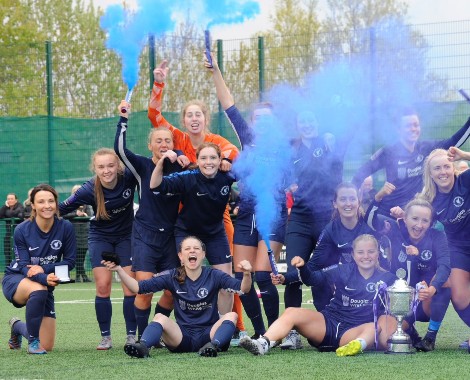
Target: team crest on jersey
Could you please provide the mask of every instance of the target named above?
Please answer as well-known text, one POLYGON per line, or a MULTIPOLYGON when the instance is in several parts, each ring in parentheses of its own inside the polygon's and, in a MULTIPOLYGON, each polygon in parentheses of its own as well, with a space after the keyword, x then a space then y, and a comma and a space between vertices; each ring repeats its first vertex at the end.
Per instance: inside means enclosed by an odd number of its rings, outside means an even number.
POLYGON ((432 257, 432 252, 429 250, 425 250, 421 252, 420 256, 422 260, 427 261, 431 259, 432 257))
POLYGON ((202 299, 203 298, 207 297, 208 293, 208 290, 205 288, 200 288, 197 292, 197 296, 202 299))
POLYGON ((377 284, 371 282, 366 285, 366 290, 371 293, 375 293, 377 284))
POLYGON ((351 253, 342 253, 343 262, 345 263, 349 263, 352 262, 352 257, 351 253))
POLYGON ((224 185, 220 191, 221 195, 225 196, 226 195, 228 194, 230 190, 229 186, 226 185, 225 187, 224 185))
POLYGON ((420 154, 416 157, 415 162, 418 163, 419 163, 423 161, 424 157, 422 154, 420 154))
POLYGON ((458 196, 453 199, 453 205, 456 207, 461 207, 463 205, 464 201, 464 199, 462 197, 458 196))
POLYGON ((400 250, 400 252, 398 256, 398 258, 399 262, 403 262, 402 263, 406 261, 407 260, 407 256, 406 252, 405 252, 402 250, 400 250))
POLYGON ((53 240, 50 245, 51 248, 55 250, 59 250, 62 246, 62 242, 59 240, 53 240))
POLYGON ((129 189, 124 190, 123 195, 122 193, 123 198, 127 199, 131 196, 132 192, 132 190, 128 188, 129 189))
POLYGON ((181 310, 186 310, 186 302, 183 300, 179 299, 179 301, 178 299, 181 310))
POLYGON ((323 149, 321 148, 317 148, 315 149, 314 150, 312 154, 314 158, 315 157, 317 158, 323 155, 323 149))

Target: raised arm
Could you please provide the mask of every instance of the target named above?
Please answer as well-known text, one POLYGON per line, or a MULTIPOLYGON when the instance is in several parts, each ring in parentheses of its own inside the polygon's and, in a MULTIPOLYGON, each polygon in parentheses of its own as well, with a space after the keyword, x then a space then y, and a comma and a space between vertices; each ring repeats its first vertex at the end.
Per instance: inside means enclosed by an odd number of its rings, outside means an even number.
POLYGON ((234 105, 234 100, 224 80, 221 72, 219 68, 216 59, 211 52, 212 62, 212 66, 209 62, 205 56, 204 64, 207 69, 212 72, 212 76, 215 86, 218 99, 221 104, 223 109, 226 110, 230 107, 234 105))
POLYGON ((171 162, 175 162, 177 158, 176 152, 169 150, 163 154, 162 157, 157 163, 152 173, 152 175, 150 181, 150 189, 154 189, 158 187, 162 183, 163 177, 163 168, 165 159, 169 159, 171 162))
POLYGON ((455 162, 453 161, 466 160, 470 160, 470 152, 467 152, 460 149, 456 147, 453 146, 448 149, 448 156, 450 161, 455 162))
POLYGON ((162 105, 163 89, 165 85, 164 81, 169 72, 168 63, 166 60, 163 60, 154 71, 154 82, 149 102, 148 109, 148 117, 155 128, 161 127, 165 127, 173 130, 174 128, 163 116, 161 112, 162 105))

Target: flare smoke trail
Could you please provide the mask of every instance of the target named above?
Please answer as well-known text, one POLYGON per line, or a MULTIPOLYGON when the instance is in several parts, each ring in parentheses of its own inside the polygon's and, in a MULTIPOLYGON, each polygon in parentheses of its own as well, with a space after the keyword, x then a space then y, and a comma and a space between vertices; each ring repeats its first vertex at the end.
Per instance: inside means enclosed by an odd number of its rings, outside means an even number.
POLYGON ((187 1, 179 0, 138 0, 136 10, 125 9, 120 5, 109 6, 100 21, 101 28, 107 32, 107 48, 113 49, 122 58, 122 78, 130 90, 137 84, 139 69, 139 56, 149 34, 160 35, 173 32, 178 18, 178 14, 189 7, 191 11, 191 19, 202 27, 220 24, 230 24, 240 22, 252 17, 259 13, 259 5, 257 1, 244 0, 221 0, 193 1, 190 6, 187 1))
POLYGON ((286 173, 288 173, 291 157, 291 149, 288 130, 275 115, 257 121, 253 128, 253 132, 255 136, 252 146, 245 147, 235 162, 233 168, 241 180, 241 191, 251 194, 255 202, 256 226, 268 248, 273 225, 280 214, 280 205, 285 203, 286 173))

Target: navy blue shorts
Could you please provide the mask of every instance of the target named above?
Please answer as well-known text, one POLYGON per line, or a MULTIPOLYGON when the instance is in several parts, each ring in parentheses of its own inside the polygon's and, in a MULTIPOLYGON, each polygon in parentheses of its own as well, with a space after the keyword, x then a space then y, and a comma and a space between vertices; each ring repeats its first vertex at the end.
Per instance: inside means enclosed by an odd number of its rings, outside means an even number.
POLYGON ((286 260, 288 267, 288 272, 297 272, 297 269, 291 266, 290 263, 293 257, 298 256, 302 257, 306 263, 308 261, 316 245, 318 239, 325 226, 331 218, 331 214, 329 212, 327 217, 326 213, 322 219, 308 220, 297 220, 297 218, 290 218, 287 224, 285 243, 286 247, 286 260))
MULTIPOLYGON (((8 274, 4 276, 2 283, 2 290, 5 298, 17 308, 21 308, 27 305, 21 305, 16 303, 13 299, 20 282, 26 277, 22 274, 8 274)), ((54 296, 52 291, 49 291, 45 306, 44 315, 46 317, 56 318, 55 311, 54 296)))
POLYGON ((139 227, 134 223, 132 238, 132 271, 139 271, 157 273, 180 266, 180 261, 177 254, 176 244, 174 234, 167 231, 161 232, 150 231, 139 227))
MULTIPOLYGON (((254 247, 258 247, 258 244, 263 238, 256 227, 256 218, 255 214, 247 212, 240 212, 237 216, 236 222, 234 228, 234 235, 233 244, 254 247)), ((284 208, 279 218, 271 229, 269 240, 281 243, 283 244, 285 239, 287 215, 284 208)))
MULTIPOLYGON (((206 248, 206 258, 210 265, 215 265, 228 263, 232 263, 232 258, 229 244, 227 236, 224 229, 220 233, 214 236, 208 236, 198 235, 197 237, 205 244, 206 248)), ((176 246, 177 244, 178 250, 181 243, 187 236, 192 235, 188 232, 177 228, 175 231, 176 246)))
POLYGON ((89 247, 89 254, 92 268, 100 267, 104 267, 101 263, 102 259, 101 252, 113 252, 117 253, 120 258, 122 267, 130 266, 132 264, 131 253, 131 236, 115 240, 105 240, 104 238, 90 237, 88 241, 89 247))
POLYGON ((309 344, 316 347, 321 346, 326 346, 335 348, 339 348, 340 341, 345 332, 352 328, 357 327, 356 325, 351 324, 339 321, 335 318, 329 313, 326 310, 321 311, 324 317, 326 326, 326 331, 325 336, 323 340, 320 345, 316 345, 309 340, 309 344))
POLYGON ((168 348, 171 352, 175 353, 179 353, 196 352, 207 343, 211 341, 210 336, 210 331, 212 328, 212 326, 198 331, 197 332, 189 331, 180 326, 183 336, 181 343, 174 349, 168 348))
POLYGON ((470 272, 470 252, 467 252, 462 249, 464 248, 458 248, 454 246, 449 245, 450 256, 450 260, 451 268, 455 268, 464 270, 468 272, 470 272))

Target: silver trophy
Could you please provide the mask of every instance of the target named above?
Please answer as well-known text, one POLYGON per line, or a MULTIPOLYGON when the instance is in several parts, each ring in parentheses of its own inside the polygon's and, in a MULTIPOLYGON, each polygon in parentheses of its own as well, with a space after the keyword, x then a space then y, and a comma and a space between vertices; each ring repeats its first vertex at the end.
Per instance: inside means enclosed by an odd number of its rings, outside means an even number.
POLYGON ((387 340, 388 348, 386 353, 393 354, 407 354, 414 353, 414 349, 410 338, 408 334, 404 332, 402 328, 403 318, 407 316, 412 311, 412 307, 415 294, 415 289, 409 286, 404 279, 406 272, 403 268, 397 270, 396 274, 399 279, 395 281, 392 286, 387 287, 386 291, 388 296, 390 313, 396 317, 398 324, 396 332, 387 340))

